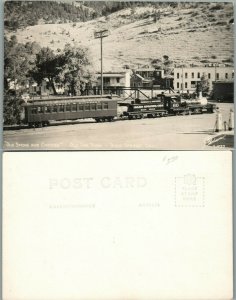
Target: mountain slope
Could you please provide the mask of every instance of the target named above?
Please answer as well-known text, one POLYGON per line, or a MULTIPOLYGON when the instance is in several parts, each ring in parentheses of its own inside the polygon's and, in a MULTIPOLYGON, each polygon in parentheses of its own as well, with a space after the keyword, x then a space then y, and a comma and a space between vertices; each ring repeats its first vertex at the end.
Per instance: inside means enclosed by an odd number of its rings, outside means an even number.
MULTIPOLYGON (((131 68, 140 65, 150 65, 152 60, 167 55, 178 64, 186 64, 190 63, 201 64, 209 62, 218 63, 224 62, 232 64, 233 58, 233 7, 231 3, 190 3, 185 8, 168 6, 157 10, 156 5, 133 7, 120 10, 105 17, 101 17, 90 21, 73 23, 59 24, 45 24, 30 26, 24 29, 20 29, 15 33, 19 42, 25 43, 29 41, 36 41, 42 46, 48 46, 55 50, 64 48, 65 43, 69 43, 78 46, 84 46, 89 48, 94 62, 95 67, 98 71, 100 67, 100 40, 94 38, 94 32, 103 29, 109 29, 110 35, 103 39, 104 59, 104 66, 106 71, 119 68, 128 64, 131 68)), ((8 36, 13 33, 7 33, 8 36)))

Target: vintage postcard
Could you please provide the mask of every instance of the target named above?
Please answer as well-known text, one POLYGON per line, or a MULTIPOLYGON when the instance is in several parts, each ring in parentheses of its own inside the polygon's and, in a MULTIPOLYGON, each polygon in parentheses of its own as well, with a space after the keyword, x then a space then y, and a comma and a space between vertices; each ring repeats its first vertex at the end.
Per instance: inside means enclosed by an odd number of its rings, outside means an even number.
POLYGON ((126 152, 103 152, 13 152, 3 153, 3 300, 44 300, 131 299, 156 300, 201 299, 232 299, 233 295, 232 190, 232 153, 228 151, 192 151, 126 152))
POLYGON ((234 11, 233 2, 209 2, 103 1, 5 1, 4 8, 4 122, 3 144, 4 150, 184 150, 211 150, 222 149, 229 150, 234 148, 234 11))

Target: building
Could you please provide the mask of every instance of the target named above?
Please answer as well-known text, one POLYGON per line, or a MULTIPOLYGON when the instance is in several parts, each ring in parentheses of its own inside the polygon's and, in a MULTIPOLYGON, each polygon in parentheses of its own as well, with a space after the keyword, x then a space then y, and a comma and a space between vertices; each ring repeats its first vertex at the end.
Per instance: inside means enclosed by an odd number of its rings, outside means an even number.
POLYGON ((234 71, 233 67, 217 66, 203 66, 201 67, 182 67, 174 68, 174 90, 181 91, 195 91, 197 87, 197 83, 201 81, 201 78, 204 74, 207 79, 208 79, 209 83, 209 90, 211 91, 213 88, 213 82, 220 81, 232 81, 234 78, 234 71))
POLYGON ((131 77, 131 82, 130 80, 131 87, 152 87, 153 85, 153 79, 148 79, 143 77, 139 74, 134 73, 131 77))
MULTIPOLYGON (((54 92, 52 88, 49 84, 48 79, 43 79, 40 85, 39 85, 35 82, 31 83, 29 86, 29 93, 32 95, 39 95, 43 96, 54 95, 54 92)), ((65 89, 63 85, 62 84, 54 83, 54 86, 57 94, 63 94, 65 91, 65 89)))
MULTIPOLYGON (((103 81, 104 91, 105 89, 122 88, 129 88, 130 86, 130 70, 125 70, 127 71, 117 72, 109 72, 103 73, 103 81)), ((101 87, 101 73, 98 73, 97 82, 96 86, 101 87)))
POLYGON ((157 70, 153 68, 141 68, 136 70, 135 69, 135 74, 137 74, 144 78, 144 79, 153 80, 156 78, 163 78, 164 74, 164 70, 157 70))
POLYGON ((164 75, 164 70, 162 70, 151 68, 141 68, 143 69, 138 69, 134 71, 134 73, 131 78, 131 86, 134 87, 151 87, 159 88, 163 89, 171 87, 173 88, 173 79, 171 75, 167 76, 164 75))

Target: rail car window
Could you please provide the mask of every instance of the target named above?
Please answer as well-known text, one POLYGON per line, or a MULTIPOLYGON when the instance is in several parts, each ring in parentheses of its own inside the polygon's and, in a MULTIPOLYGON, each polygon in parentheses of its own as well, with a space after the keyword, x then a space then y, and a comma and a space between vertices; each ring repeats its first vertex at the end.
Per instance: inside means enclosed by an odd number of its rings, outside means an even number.
POLYGON ((93 103, 91 105, 91 110, 96 110, 96 105, 97 104, 93 103))
POLYGON ((38 107, 37 111, 39 112, 37 113, 43 113, 43 107, 38 107))
POLYGON ((74 103, 72 105, 72 112, 78 111, 77 110, 77 105, 78 104, 74 103))
POLYGON ((69 112, 70 112, 71 108, 70 104, 66 104, 66 111, 69 112))
POLYGON ((79 110, 82 111, 84 110, 84 105, 83 104, 79 104, 79 110))
POLYGON ((52 108, 52 112, 55 113, 57 112, 57 106, 53 106, 52 108))
POLYGON ((59 105, 59 112, 64 112, 64 105, 59 105))
POLYGON ((50 113, 50 108, 51 107, 47 106, 45 108, 45 113, 50 113))
POLYGON ((31 110, 32 115, 33 114, 37 114, 37 107, 32 107, 31 110))
POLYGON ((97 103, 97 110, 101 110, 102 108, 102 103, 97 103))
POLYGON ((108 109, 108 103, 104 103, 103 106, 104 109, 108 109))
POLYGON ((90 110, 90 105, 91 104, 87 103, 85 105, 85 110, 90 110))

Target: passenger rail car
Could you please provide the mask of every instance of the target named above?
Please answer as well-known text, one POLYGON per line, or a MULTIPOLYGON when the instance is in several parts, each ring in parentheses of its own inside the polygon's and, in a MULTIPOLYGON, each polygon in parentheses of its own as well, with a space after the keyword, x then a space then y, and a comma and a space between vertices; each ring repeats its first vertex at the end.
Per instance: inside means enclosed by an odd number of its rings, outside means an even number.
POLYGON ((117 116, 117 100, 104 97, 96 98, 90 98, 76 99, 77 98, 63 100, 33 101, 31 103, 27 103, 23 104, 24 110, 24 121, 31 127, 35 127, 44 126, 48 125, 50 121, 72 120, 92 118, 98 122, 111 121, 117 116))

